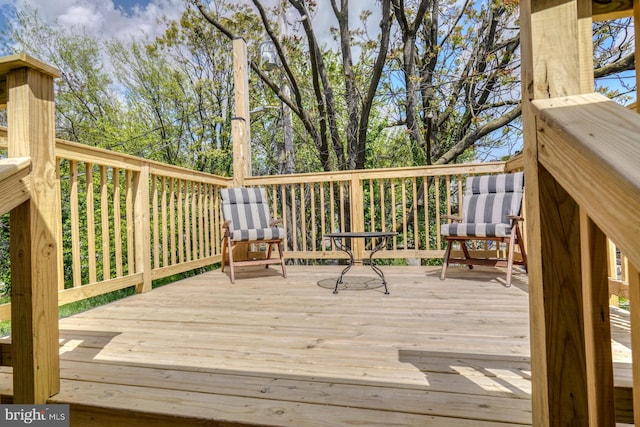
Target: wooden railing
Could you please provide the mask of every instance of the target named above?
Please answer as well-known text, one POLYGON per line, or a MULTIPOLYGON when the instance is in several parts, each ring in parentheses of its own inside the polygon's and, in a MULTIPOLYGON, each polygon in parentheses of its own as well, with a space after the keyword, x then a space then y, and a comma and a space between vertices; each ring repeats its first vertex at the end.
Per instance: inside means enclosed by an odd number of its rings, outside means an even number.
POLYGON ((0 213, 10 212, 10 255, 12 308, 10 315, 12 326, 11 342, 0 342, 0 365, 11 365, 13 372, 13 403, 43 403, 60 390, 59 361, 57 287, 59 263, 57 247, 59 232, 56 216, 59 211, 58 182, 55 178, 55 121, 53 79, 59 76, 58 70, 24 54, 0 58, 0 107, 7 108, 7 122, 11 132, 6 135, 9 159, 2 162, 2 200, 0 213))
MULTIPOLYGON (((62 235, 60 240, 61 268, 59 304, 66 304, 132 286, 140 291, 150 289, 151 281, 200 267, 220 262, 222 237, 218 189, 231 185, 232 180, 58 139, 56 143, 61 205, 59 219, 62 235)), ((368 231, 395 230, 400 234, 375 256, 387 259, 441 259, 444 250, 439 230, 443 216, 459 213, 464 180, 469 175, 498 173, 523 169, 522 156, 507 163, 503 162, 256 177, 247 177, 244 185, 265 187, 268 191, 273 217, 283 218, 288 237, 284 256, 289 259, 333 259, 347 257, 322 236, 336 230, 368 231)), ((613 305, 620 297, 628 297, 625 257, 612 249, 610 266, 622 265, 622 270, 613 268, 609 277, 613 305)), ((10 304, 0 305, 0 320, 10 319, 10 304)), ((357 257, 368 257, 370 248, 356 246, 357 257)), ((6 135, 6 129, 0 128, 0 148, 6 135)))
POLYGON ((636 339, 640 330, 640 246, 637 241, 640 229, 637 213, 640 209, 640 149, 638 143, 640 124, 636 114, 596 93, 558 98, 534 100, 531 107, 536 116, 535 155, 529 158, 527 179, 535 188, 527 195, 537 198, 533 220, 540 224, 532 245, 537 251, 528 255, 537 262, 530 266, 529 279, 533 332, 531 349, 565 343, 557 352, 536 350, 532 357, 532 369, 545 374, 536 378, 536 390, 549 396, 534 394, 534 409, 544 400, 550 403, 551 418, 586 424, 589 417, 593 425, 610 425, 640 422, 640 403, 638 367, 640 363, 640 342, 636 339), (624 280, 628 281, 617 290, 630 299, 633 382, 614 384, 609 313, 609 289, 624 280), (607 270, 617 269, 616 257, 624 270, 607 280, 607 270), (585 361, 569 368, 568 360, 585 361), (563 404, 571 402, 573 408, 569 414, 563 404), (618 257, 616 247, 625 255, 618 257))
MULTIPOLYGON (((500 173, 505 170, 505 162, 368 170, 245 178, 245 185, 265 187, 271 199, 273 217, 283 218, 288 238, 285 255, 289 258, 310 259, 343 258, 347 256, 322 237, 325 233, 336 231, 396 231, 400 234, 389 242, 388 247, 376 253, 376 257, 385 258, 418 259, 439 258, 443 256, 443 247, 439 230, 443 216, 459 212, 464 181, 468 175, 500 173)), ((354 256, 361 258, 370 254, 366 247, 356 246, 362 242, 354 241, 354 256)))
MULTIPOLYGON (((218 194, 220 188, 228 186, 232 180, 58 139, 56 140, 57 172, 59 182, 61 209, 54 215, 61 231, 58 254, 62 266, 60 270, 58 304, 62 305, 133 286, 139 291, 151 290, 151 281, 219 262, 221 257, 221 220, 218 194)), ((10 303, 0 305, 0 321, 11 319, 10 303)), ((21 199, 3 191, 2 198, 12 203, 21 199)), ((0 185, 13 185, 13 180, 3 180, 0 185)), ((6 129, 0 129, 0 142, 6 135, 6 129)))

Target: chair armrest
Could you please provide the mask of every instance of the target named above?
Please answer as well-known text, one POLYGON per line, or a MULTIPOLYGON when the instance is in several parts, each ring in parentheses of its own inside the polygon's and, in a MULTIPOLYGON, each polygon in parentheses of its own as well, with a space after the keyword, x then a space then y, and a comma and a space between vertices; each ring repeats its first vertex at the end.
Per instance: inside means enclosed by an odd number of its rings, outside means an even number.
POLYGON ((282 218, 278 218, 270 221, 269 225, 272 227, 276 225, 284 223, 282 218))
POLYGON ((223 223, 222 228, 224 229, 228 229, 232 221, 231 220, 227 220, 223 223))
POLYGON ((443 219, 444 219, 461 222, 463 219, 462 217, 451 215, 444 215, 440 217, 443 219))
POLYGON ((522 221, 524 221, 524 217, 523 217, 519 215, 507 215, 507 218, 511 220, 522 221))

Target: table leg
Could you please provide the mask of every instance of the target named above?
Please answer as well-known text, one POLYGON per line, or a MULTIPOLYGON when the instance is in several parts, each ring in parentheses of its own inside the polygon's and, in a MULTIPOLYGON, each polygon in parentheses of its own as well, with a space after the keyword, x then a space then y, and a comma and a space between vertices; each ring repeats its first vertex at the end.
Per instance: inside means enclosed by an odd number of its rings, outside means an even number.
POLYGON ((380 238, 380 241, 376 247, 370 252, 369 259, 369 264, 370 266, 382 280, 385 290, 385 294, 390 294, 387 287, 387 283, 384 277, 384 275, 380 268, 376 266, 373 260, 373 255, 383 247, 386 246, 387 239, 387 237, 380 238))
POLYGON ((354 259, 353 254, 351 248, 346 245, 342 245, 342 239, 338 238, 339 239, 333 238, 332 239, 336 247, 349 255, 349 260, 346 267, 342 271, 338 279, 337 279, 335 287, 333 293, 336 294, 338 293, 338 285, 343 283, 342 281, 343 277, 352 267, 354 263, 354 259))

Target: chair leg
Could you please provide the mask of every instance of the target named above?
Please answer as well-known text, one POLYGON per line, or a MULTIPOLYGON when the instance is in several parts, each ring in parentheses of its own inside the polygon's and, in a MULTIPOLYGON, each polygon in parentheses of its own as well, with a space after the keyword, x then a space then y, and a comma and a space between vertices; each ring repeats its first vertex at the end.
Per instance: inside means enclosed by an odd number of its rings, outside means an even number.
MULTIPOLYGON (((466 245, 466 241, 459 241, 461 248, 466 258, 466 259, 470 259, 471 257, 469 253, 468 249, 466 245)), ((471 270, 473 269, 473 265, 469 264, 467 264, 468 268, 471 270)))
POLYGON ((278 241, 280 242, 277 242, 278 250, 281 262, 282 269, 283 273, 283 277, 286 278, 287 276, 286 270, 284 257, 283 256, 282 241, 278 241))
POLYGON ((517 227, 514 226, 512 230, 511 235, 507 242, 508 246, 507 274, 506 281, 506 288, 511 286, 513 267, 514 253, 516 234, 517 227))
MULTIPOLYGON (((267 242, 267 250, 266 259, 270 259, 272 254, 272 247, 274 243, 273 242, 269 242, 268 244, 267 242)), ((265 267, 267 270, 269 266, 269 264, 266 264, 265 267)))
POLYGON ((227 247, 229 263, 231 283, 234 284, 235 282, 235 274, 233 260, 233 249, 232 251, 233 246, 231 240, 232 239, 227 238, 227 247))
POLYGON ((443 265, 442 267, 440 279, 443 280, 445 279, 448 266, 449 259, 451 251, 453 240, 449 240, 448 243, 443 259, 443 265))
POLYGON ((228 237, 225 236, 223 239, 222 246, 222 257, 221 262, 222 266, 221 267, 221 271, 224 272, 225 268, 226 259, 227 251, 228 237))
POLYGON ((518 225, 516 232, 516 236, 520 250, 522 257, 523 265, 525 270, 528 274, 528 263, 525 246, 524 243, 520 229, 518 225))

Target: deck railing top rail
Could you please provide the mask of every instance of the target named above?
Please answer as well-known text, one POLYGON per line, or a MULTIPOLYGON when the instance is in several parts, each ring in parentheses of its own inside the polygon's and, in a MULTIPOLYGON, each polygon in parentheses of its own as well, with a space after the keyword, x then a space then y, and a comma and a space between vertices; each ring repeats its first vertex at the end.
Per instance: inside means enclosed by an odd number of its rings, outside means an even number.
POLYGON ((637 114, 599 94, 588 94, 532 101, 540 119, 539 144, 538 156, 539 160, 596 224, 627 256, 634 265, 640 266, 640 246, 637 238, 640 234, 640 222, 637 217, 640 209, 640 144, 638 139, 640 134, 640 122, 637 114))

